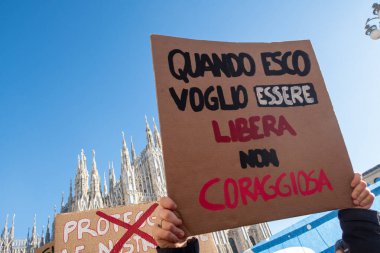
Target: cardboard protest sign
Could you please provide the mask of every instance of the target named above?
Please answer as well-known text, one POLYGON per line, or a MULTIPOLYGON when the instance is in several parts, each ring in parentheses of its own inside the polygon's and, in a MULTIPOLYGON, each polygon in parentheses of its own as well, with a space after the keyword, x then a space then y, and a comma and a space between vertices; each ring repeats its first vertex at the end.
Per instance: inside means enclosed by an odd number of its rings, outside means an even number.
POLYGON ((298 41, 271 43, 236 43, 201 41, 154 35, 151 37, 156 85, 168 194, 177 204, 185 224, 191 235, 333 209, 352 206, 350 183, 353 177, 352 168, 336 118, 310 41, 298 41))
POLYGON ((36 249, 35 253, 54 253, 54 242, 50 242, 41 247, 36 249))
MULTIPOLYGON (((100 253, 123 253, 142 252, 157 253, 156 249, 155 242, 152 236, 152 230, 156 223, 156 203, 132 205, 73 213, 60 214, 56 216, 55 227, 55 251, 58 253, 77 253, 81 252, 100 253)), ((200 247, 203 252, 217 252, 215 246, 211 233, 197 237, 200 243, 200 247)))

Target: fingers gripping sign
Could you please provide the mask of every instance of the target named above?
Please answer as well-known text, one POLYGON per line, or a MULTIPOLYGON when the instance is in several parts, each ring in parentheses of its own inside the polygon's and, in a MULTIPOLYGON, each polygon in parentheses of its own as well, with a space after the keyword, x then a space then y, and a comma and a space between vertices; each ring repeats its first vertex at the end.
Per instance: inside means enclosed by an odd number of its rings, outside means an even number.
POLYGON ((367 186, 367 184, 362 178, 361 174, 357 173, 355 173, 353 179, 351 183, 351 186, 353 189, 351 197, 352 197, 353 203, 357 208, 362 208, 366 209, 370 208, 373 203, 375 198, 373 193, 371 193, 367 186))
POLYGON ((167 197, 162 197, 159 202, 160 204, 158 208, 158 225, 154 228, 153 233, 155 239, 159 247, 166 248, 175 248, 182 247, 185 241, 187 236, 182 226, 182 221, 175 213, 177 207, 173 200, 167 197))

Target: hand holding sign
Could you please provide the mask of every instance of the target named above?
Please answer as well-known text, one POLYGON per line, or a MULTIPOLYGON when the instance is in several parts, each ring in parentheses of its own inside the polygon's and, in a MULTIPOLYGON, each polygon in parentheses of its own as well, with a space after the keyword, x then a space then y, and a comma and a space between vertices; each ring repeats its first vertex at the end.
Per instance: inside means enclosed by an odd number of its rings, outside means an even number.
POLYGON ((361 174, 357 173, 355 173, 354 177, 351 183, 351 187, 353 188, 352 194, 351 194, 354 206, 357 208, 369 209, 372 205, 374 201, 375 197, 373 193, 371 193, 371 192, 367 186, 367 184, 362 178, 361 174))
POLYGON ((236 43, 200 41, 153 35, 152 40, 153 57, 168 194, 178 205, 178 210, 190 234, 197 234, 333 209, 352 207, 349 184, 353 174, 352 168, 314 52, 309 41, 300 41, 269 43, 236 43))
POLYGON ((184 242, 188 236, 185 232, 181 227, 182 221, 175 213, 177 207, 173 200, 167 197, 162 197, 159 202, 160 205, 158 211, 158 216, 159 222, 153 231, 154 237, 159 247, 164 248, 173 248, 182 247, 184 242))
MULTIPOLYGON (((179 231, 184 232, 180 226, 183 223, 178 223, 178 219, 174 212, 177 206, 173 200, 167 197, 163 197, 165 198, 161 198, 159 208, 164 215, 162 216, 169 217, 174 222, 169 226, 164 226, 160 229, 156 229, 153 231, 153 235, 157 239, 158 245, 162 248, 174 248, 179 245, 174 244, 177 240, 172 232, 173 231, 179 231), (173 224, 180 224, 176 226, 173 224)), ((369 209, 372 205, 374 201, 374 194, 370 192, 365 181, 364 181, 359 173, 355 173, 354 177, 351 182, 352 192, 352 201, 354 205, 358 208, 362 208, 369 209)))

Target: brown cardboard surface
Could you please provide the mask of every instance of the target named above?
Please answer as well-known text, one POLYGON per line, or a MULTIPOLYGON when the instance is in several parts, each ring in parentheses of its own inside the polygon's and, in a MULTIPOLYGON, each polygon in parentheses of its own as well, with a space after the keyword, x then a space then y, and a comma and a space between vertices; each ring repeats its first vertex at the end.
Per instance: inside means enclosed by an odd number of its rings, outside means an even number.
MULTIPOLYGON (((97 215, 96 212, 100 211, 106 214, 114 217, 131 225, 133 225, 141 216, 153 203, 132 205, 73 213, 62 214, 56 215, 55 228, 55 248, 56 252, 63 253, 85 252, 92 253, 109 253, 119 240, 128 230, 120 226, 114 224, 97 215)), ((121 248, 120 253, 144 252, 155 253, 155 246, 136 234, 133 234, 129 240, 121 248)), ((206 235, 198 236, 202 252, 217 252, 214 243, 211 233, 206 235)), ((156 209, 140 227, 140 230, 152 236, 152 229, 156 222, 156 209)))
POLYGON ((186 227, 192 235, 267 221, 352 206, 350 182, 353 177, 352 167, 348 155, 319 66, 310 41, 298 41, 267 43, 236 43, 203 41, 151 35, 152 49, 168 194, 177 204, 186 227), (232 93, 238 94, 234 99, 232 93))
POLYGON ((54 242, 50 242, 41 247, 36 249, 35 253, 52 253, 56 252, 54 250, 54 242))

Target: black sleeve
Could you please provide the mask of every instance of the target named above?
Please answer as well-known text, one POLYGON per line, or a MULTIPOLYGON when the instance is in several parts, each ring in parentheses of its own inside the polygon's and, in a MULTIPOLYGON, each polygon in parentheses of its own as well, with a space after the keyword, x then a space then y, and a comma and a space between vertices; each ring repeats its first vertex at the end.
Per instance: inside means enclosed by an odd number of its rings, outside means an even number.
POLYGON ((380 225, 378 212, 373 210, 361 209, 356 209, 353 208, 349 209, 339 210, 338 216, 340 221, 340 225, 343 231, 342 239, 348 244, 350 249, 350 253, 375 253, 380 251, 380 225))
POLYGON ((196 238, 192 238, 187 241, 187 246, 183 248, 161 248, 157 247, 157 252, 160 253, 199 253, 199 243, 197 239, 196 238))

